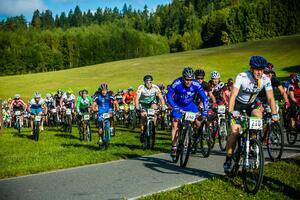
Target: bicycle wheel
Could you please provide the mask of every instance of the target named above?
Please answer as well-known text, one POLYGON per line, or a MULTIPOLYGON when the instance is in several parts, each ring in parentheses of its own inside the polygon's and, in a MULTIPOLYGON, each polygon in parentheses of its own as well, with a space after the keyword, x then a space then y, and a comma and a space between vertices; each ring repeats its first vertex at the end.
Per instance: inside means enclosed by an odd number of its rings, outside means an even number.
POLYGON ((269 156, 272 161, 275 161, 280 159, 282 155, 284 146, 284 137, 281 130, 281 126, 280 126, 279 122, 274 122, 276 123, 272 123, 270 128, 269 130, 268 137, 267 148, 269 156))
POLYGON ((20 119, 17 119, 16 122, 16 127, 18 131, 19 134, 20 132, 20 128, 21 130, 20 125, 20 119))
POLYGON ((89 122, 86 122, 86 140, 90 142, 91 142, 92 138, 90 127, 90 126, 89 122))
POLYGON ((201 152, 204 157, 208 157, 210 154, 212 141, 211 138, 212 131, 211 130, 210 124, 206 123, 208 122, 203 122, 203 123, 200 129, 197 130, 200 131, 200 146, 201 152))
POLYGON ((181 127, 178 131, 178 135, 176 143, 177 150, 176 148, 176 155, 174 156, 172 156, 172 161, 173 163, 177 163, 179 159, 179 157, 183 148, 182 145, 182 141, 183 141, 182 139, 183 131, 181 127))
POLYGON ((152 139, 153 132, 151 131, 153 131, 152 127, 152 123, 149 123, 146 130, 145 137, 144 148, 146 149, 150 149, 151 147, 152 141, 153 137, 152 139))
POLYGON ((264 164, 264 158, 262 145, 260 141, 254 138, 251 138, 249 142, 249 146, 248 161, 246 158, 246 151, 244 152, 243 159, 243 165, 242 172, 243 184, 246 192, 249 193, 256 194, 258 191, 260 187, 263 180, 264 164))
POLYGON ((80 141, 84 140, 85 126, 84 122, 80 121, 82 122, 78 122, 80 123, 79 128, 79 137, 80 141))
POLYGON ((188 125, 184 131, 183 133, 182 148, 180 156, 180 167, 185 168, 187 164, 189 157, 191 149, 191 140, 192 130, 191 126, 188 125))
POLYGON ((132 131, 133 130, 136 128, 136 122, 137 124, 136 120, 137 121, 135 112, 131 111, 129 114, 129 127, 132 131))
POLYGON ((67 124, 68 128, 67 126, 68 130, 69 131, 67 132, 72 133, 72 117, 70 116, 68 116, 67 124))
POLYGON ((105 133, 105 140, 103 140, 105 149, 108 149, 109 144, 110 140, 110 126, 105 125, 105 129, 103 130, 105 130, 104 135, 105 133))
POLYGON ((219 145, 222 152, 224 152, 226 149, 227 140, 229 136, 227 131, 228 129, 227 124, 225 119, 221 119, 220 124, 219 131, 218 129, 219 137, 219 145))

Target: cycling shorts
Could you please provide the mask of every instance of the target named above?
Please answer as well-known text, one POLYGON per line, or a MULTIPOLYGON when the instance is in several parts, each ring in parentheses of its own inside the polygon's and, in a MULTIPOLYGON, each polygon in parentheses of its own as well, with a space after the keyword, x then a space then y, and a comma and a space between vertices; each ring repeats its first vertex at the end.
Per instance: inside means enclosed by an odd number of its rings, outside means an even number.
POLYGON ((172 113, 172 118, 175 119, 181 119, 182 117, 182 112, 181 114, 180 110, 191 112, 192 112, 196 113, 200 111, 199 110, 195 103, 191 102, 193 103, 190 103, 189 105, 182 107, 177 106, 180 108, 175 110, 173 108, 172 113))

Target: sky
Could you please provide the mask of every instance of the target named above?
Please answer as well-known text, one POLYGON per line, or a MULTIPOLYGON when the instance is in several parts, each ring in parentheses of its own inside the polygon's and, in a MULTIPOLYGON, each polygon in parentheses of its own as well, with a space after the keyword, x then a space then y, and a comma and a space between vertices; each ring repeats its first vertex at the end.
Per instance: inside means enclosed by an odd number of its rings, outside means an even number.
POLYGON ((171 2, 171 0, 0 0, 0 20, 6 19, 8 17, 15 16, 23 14, 28 22, 31 22, 33 12, 37 9, 41 12, 47 9, 51 10, 54 18, 56 14, 60 15, 64 11, 67 15, 71 8, 74 11, 75 6, 78 5, 82 12, 88 10, 95 11, 98 7, 103 8, 108 7, 112 8, 117 7, 120 9, 122 9, 125 3, 132 6, 133 9, 138 9, 142 10, 146 4, 150 11, 154 11, 157 5, 163 4, 167 4, 171 2))

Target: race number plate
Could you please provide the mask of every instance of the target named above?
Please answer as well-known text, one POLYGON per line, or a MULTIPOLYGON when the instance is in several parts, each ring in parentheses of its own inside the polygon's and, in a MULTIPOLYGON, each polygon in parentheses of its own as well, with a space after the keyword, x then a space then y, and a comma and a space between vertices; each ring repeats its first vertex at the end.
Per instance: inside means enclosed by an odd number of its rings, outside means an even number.
POLYGON ((103 115, 102 115, 104 119, 106 119, 110 118, 110 114, 108 113, 103 113, 103 115))
POLYGON ((130 103, 129 108, 130 110, 134 110, 135 106, 131 104, 130 103))
POLYGON ((35 121, 38 122, 42 121, 41 120, 41 116, 37 115, 35 117, 35 121))
POLYGON ((148 112, 147 111, 148 115, 154 115, 155 114, 155 110, 153 109, 149 109, 147 110, 148 112))
POLYGON ((84 115, 84 120, 89 120, 90 119, 90 115, 84 115))
POLYGON ((56 109, 52 109, 52 113, 56 113, 56 109))
POLYGON ((71 109, 66 109, 66 115, 71 115, 71 109))
POLYGON ((256 130, 262 130, 263 128, 263 120, 258 118, 252 117, 250 117, 249 124, 249 129, 256 130))
POLYGON ((120 107, 120 110, 124 110, 124 106, 122 104, 120 107))
POLYGON ((186 112, 185 115, 185 120, 190 121, 194 121, 196 118, 196 114, 192 112, 186 112))
POLYGON ((226 109, 225 105, 219 105, 218 108, 218 113, 223 114, 225 113, 226 109))
POLYGON ((15 111, 15 115, 19 116, 21 112, 19 111, 15 111))

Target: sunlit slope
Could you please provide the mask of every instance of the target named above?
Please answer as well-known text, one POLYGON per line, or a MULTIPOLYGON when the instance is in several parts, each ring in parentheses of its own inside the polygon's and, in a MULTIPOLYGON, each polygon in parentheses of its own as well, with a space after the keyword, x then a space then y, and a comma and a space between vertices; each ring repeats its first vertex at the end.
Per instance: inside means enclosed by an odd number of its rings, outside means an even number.
POLYGON ((127 88, 130 86, 136 87, 142 83, 142 79, 145 74, 152 74, 154 78, 154 83, 161 83, 170 84, 173 79, 180 76, 183 66, 190 66, 195 69, 199 67, 205 69, 208 79, 209 73, 213 70, 219 70, 221 73, 221 78, 225 80, 230 77, 235 77, 237 73, 248 68, 249 57, 252 55, 262 55, 275 65, 277 76, 282 77, 286 77, 291 72, 300 72, 300 35, 293 35, 268 40, 252 41, 235 45, 204 49, 193 51, 142 58, 133 59, 113 62, 60 71, 43 73, 13 76, 0 77, 0 97, 5 98, 12 97, 15 93, 20 93, 24 99, 31 97, 34 91, 40 91, 44 96, 46 92, 55 92, 58 88, 65 89, 71 88, 76 94, 79 89, 85 88, 92 92, 96 90, 100 82, 107 82, 111 89, 115 90, 119 88, 127 88))

